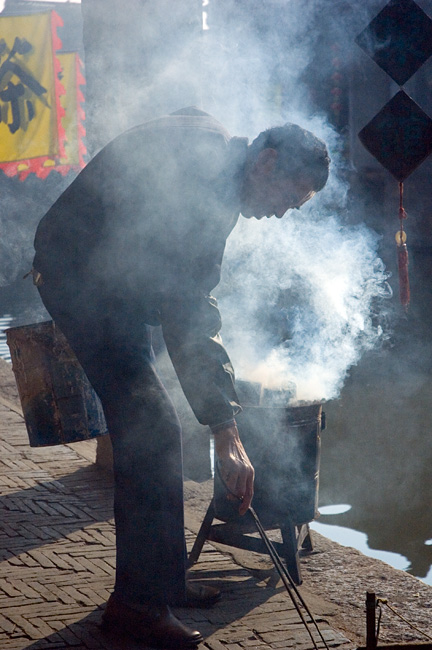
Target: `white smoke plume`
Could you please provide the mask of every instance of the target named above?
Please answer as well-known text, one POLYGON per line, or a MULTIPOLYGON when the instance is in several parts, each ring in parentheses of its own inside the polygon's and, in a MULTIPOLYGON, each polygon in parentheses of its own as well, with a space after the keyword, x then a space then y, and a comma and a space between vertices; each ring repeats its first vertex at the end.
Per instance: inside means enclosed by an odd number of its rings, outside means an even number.
POLYGON ((293 211, 279 221, 240 220, 228 242, 222 280, 218 292, 224 325, 222 333, 239 378, 259 382, 269 387, 284 388, 295 383, 297 401, 329 400, 337 396, 349 368, 357 363, 363 352, 379 344, 387 335, 374 312, 374 302, 389 295, 386 270, 376 251, 379 237, 365 226, 343 226, 338 218, 314 219, 312 205, 308 215, 293 211))
MULTIPOLYGON (((356 364, 364 352, 381 344, 389 335, 385 325, 388 306, 384 299, 392 294, 386 281, 388 275, 378 254, 380 236, 366 226, 358 208, 348 207, 349 183, 345 180, 354 169, 344 150, 344 139, 330 123, 328 115, 314 107, 310 100, 310 65, 317 52, 323 22, 330 21, 336 42, 344 57, 343 66, 349 66, 357 54, 353 38, 373 17, 372 1, 367 9, 346 2, 338 25, 327 2, 301 3, 273 0, 264 7, 254 3, 256 15, 251 14, 246 22, 232 20, 229 25, 213 24, 210 11, 205 64, 212 82, 205 106, 238 135, 246 135, 253 139, 262 129, 292 121, 311 131, 326 142, 333 162, 327 187, 298 211, 289 211, 282 220, 240 220, 227 242, 221 285, 216 290, 223 318, 222 334, 239 379, 259 382, 274 388, 296 387, 296 401, 328 400, 337 397, 350 367, 356 364), (270 23, 277 15, 279 24, 270 23), (249 22, 261 28, 249 27, 249 22)), ((328 72, 318 66, 314 83, 318 88, 328 72)))

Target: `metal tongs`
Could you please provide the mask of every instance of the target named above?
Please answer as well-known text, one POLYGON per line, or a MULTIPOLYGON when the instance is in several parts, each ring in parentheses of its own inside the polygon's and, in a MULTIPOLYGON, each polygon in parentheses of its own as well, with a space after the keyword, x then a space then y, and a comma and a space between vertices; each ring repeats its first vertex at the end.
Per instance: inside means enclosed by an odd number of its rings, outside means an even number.
MULTIPOLYGON (((258 531, 265 545, 269 555, 278 573, 299 616, 309 635, 315 650, 319 650, 315 639, 312 632, 312 628, 315 628, 326 650, 330 650, 315 619, 282 561, 274 546, 269 538, 254 509, 250 506, 248 510, 244 516, 250 516, 253 520, 258 531), (303 608, 310 620, 308 622, 301 608, 303 608)), ((239 503, 242 499, 233 493, 222 478, 218 462, 216 468, 218 475, 228 494, 235 498, 239 503)))

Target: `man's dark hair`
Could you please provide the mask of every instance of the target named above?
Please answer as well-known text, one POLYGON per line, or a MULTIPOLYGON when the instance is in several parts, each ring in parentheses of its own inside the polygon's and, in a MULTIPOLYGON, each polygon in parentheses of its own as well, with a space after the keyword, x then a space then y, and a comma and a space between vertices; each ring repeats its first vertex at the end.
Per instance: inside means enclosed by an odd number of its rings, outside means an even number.
POLYGON ((285 125, 271 128, 261 133, 250 145, 248 158, 251 165, 261 150, 268 148, 275 149, 278 153, 276 173, 295 179, 302 177, 310 179, 316 192, 320 191, 324 186, 328 177, 330 160, 325 143, 311 132, 291 123, 286 123, 285 125))

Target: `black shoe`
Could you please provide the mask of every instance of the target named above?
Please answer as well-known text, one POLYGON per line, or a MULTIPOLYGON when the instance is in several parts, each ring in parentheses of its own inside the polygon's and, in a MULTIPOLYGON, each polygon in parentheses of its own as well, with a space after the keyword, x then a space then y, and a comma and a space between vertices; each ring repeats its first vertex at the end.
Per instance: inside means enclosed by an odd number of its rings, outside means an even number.
POLYGON ((125 634, 145 643, 152 647, 179 650, 188 650, 197 646, 204 639, 198 631, 190 629, 179 621, 171 612, 168 606, 142 606, 137 609, 131 607, 119 601, 117 597, 110 595, 103 617, 103 623, 102 628, 105 632, 125 634))

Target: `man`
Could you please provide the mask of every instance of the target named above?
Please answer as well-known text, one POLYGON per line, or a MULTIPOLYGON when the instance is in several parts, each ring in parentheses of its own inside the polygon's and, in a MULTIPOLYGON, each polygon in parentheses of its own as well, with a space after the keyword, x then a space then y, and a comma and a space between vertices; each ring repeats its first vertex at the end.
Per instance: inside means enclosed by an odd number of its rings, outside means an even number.
POLYGON ((325 145, 310 133, 294 125, 268 130, 249 146, 246 138, 232 138, 213 117, 195 108, 188 108, 129 130, 102 149, 60 197, 39 224, 35 240, 34 278, 45 306, 67 338, 101 400, 113 446, 115 486, 114 504, 117 548, 115 588, 104 613, 105 627, 122 630, 154 646, 186 648, 201 642, 201 634, 184 626, 171 612, 168 605, 209 606, 220 596, 214 588, 201 588, 185 581, 185 548, 183 528, 181 433, 177 414, 155 370, 151 341, 151 326, 161 325, 166 346, 185 394, 199 422, 211 426, 222 475, 228 487, 240 500, 239 513, 246 513, 253 496, 253 470, 238 435, 234 416, 242 409, 235 391, 233 369, 219 335, 221 324, 216 302, 209 292, 218 284, 225 243, 241 212, 246 217, 281 216, 290 208, 298 207, 326 184, 329 162, 325 145))

